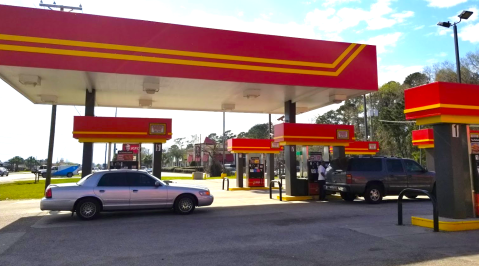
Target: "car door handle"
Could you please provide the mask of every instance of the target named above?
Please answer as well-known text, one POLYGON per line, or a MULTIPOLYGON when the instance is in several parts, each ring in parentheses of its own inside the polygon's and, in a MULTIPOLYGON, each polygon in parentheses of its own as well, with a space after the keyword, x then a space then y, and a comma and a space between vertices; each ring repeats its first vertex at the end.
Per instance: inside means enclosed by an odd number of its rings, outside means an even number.
POLYGON ((134 193, 138 192, 138 190, 133 190, 134 193))
POLYGON ((100 193, 104 193, 106 191, 104 190, 99 190, 100 193))

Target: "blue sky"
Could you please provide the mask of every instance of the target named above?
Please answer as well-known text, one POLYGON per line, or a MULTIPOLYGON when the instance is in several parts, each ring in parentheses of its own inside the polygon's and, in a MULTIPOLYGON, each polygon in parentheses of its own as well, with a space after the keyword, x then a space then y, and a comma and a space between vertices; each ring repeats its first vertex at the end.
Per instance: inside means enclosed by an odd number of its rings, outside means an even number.
MULTIPOLYGON (((296 0, 249 0, 235 1, 213 0, 140 0, 133 1, 57 0, 57 4, 83 6, 84 13, 173 23, 222 29, 315 39, 373 44, 377 46, 378 58, 379 85, 392 80, 402 82, 407 75, 434 63, 446 60, 454 61, 454 47, 451 29, 441 28, 435 25, 439 21, 457 21, 457 15, 464 9, 476 12, 470 19, 459 24, 459 42, 461 55, 479 49, 479 23, 478 16, 479 0, 296 0)), ((9 102, 0 105, 0 113, 5 114, 17 110, 18 116, 4 116, 3 122, 10 126, 9 130, 0 130, 0 160, 4 161, 16 155, 26 157, 32 155, 41 158, 46 158, 48 143, 48 131, 50 111, 50 106, 34 105, 1 81, 0 91, 9 102), (26 137, 31 125, 26 121, 35 121, 39 128, 35 138, 26 137)), ((201 113, 202 117, 211 121, 218 121, 205 127, 199 124, 197 132, 191 132, 191 112, 152 110, 119 109, 119 116, 142 117, 171 117, 174 122, 175 137, 189 137, 193 134, 221 133, 222 129, 222 115, 218 113, 201 113)), ((82 146, 72 139, 71 132, 73 117, 79 113, 72 107, 59 107, 57 122, 57 140, 55 144, 54 159, 63 157, 80 163, 82 146)), ((236 133, 246 130, 254 124, 267 122, 267 116, 251 114, 227 114, 227 128, 236 133), (249 121, 241 124, 228 123, 228 119, 232 120, 249 121)), ((337 107, 336 105, 302 114, 298 118, 298 122, 309 123, 319 114, 337 107)), ((27 1, 3 0, 2 4, 38 8, 39 1, 27 1)), ((94 161, 102 164, 104 156, 104 145, 98 143, 95 147, 94 161)), ((114 108, 97 108, 96 114, 102 116, 114 116, 114 108)), ((77 107, 82 116, 84 107, 77 107)))

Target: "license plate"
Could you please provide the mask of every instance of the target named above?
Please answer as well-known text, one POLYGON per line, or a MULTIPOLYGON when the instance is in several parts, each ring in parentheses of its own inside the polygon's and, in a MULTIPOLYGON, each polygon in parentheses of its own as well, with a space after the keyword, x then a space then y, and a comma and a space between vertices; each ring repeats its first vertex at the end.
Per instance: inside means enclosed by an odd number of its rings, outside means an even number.
POLYGON ((339 191, 338 187, 336 186, 327 186, 327 188, 326 186, 327 190, 339 191))

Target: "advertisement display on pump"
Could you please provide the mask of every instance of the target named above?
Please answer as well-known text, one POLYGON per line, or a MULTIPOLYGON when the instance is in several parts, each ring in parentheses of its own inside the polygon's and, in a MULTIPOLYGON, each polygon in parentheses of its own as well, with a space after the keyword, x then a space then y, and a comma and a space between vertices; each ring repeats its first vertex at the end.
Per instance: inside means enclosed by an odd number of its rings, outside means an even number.
POLYGON ((251 157, 251 158, 248 165, 249 175, 248 183, 249 187, 263 187, 265 186, 264 181, 264 164, 260 164, 260 158, 258 157, 251 157))

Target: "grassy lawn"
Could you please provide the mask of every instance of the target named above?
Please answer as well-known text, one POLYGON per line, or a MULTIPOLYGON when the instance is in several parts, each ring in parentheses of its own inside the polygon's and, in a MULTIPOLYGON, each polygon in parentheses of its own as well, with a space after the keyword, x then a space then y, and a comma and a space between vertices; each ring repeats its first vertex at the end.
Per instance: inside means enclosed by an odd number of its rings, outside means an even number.
MULTIPOLYGON (((31 199, 39 199, 43 197, 44 193, 45 183, 45 179, 41 178, 39 182, 35 184, 34 181, 18 181, 11 183, 0 184, 0 200, 8 200, 31 199)), ((72 178, 52 179, 51 182, 52 184, 61 183, 66 183, 77 182, 81 179, 78 177, 74 177, 72 178)), ((162 180, 192 180, 192 177, 163 177, 162 180)), ((220 177, 210 177, 209 179, 223 179, 220 177)), ((235 177, 231 175, 230 179, 234 179, 235 177)))

